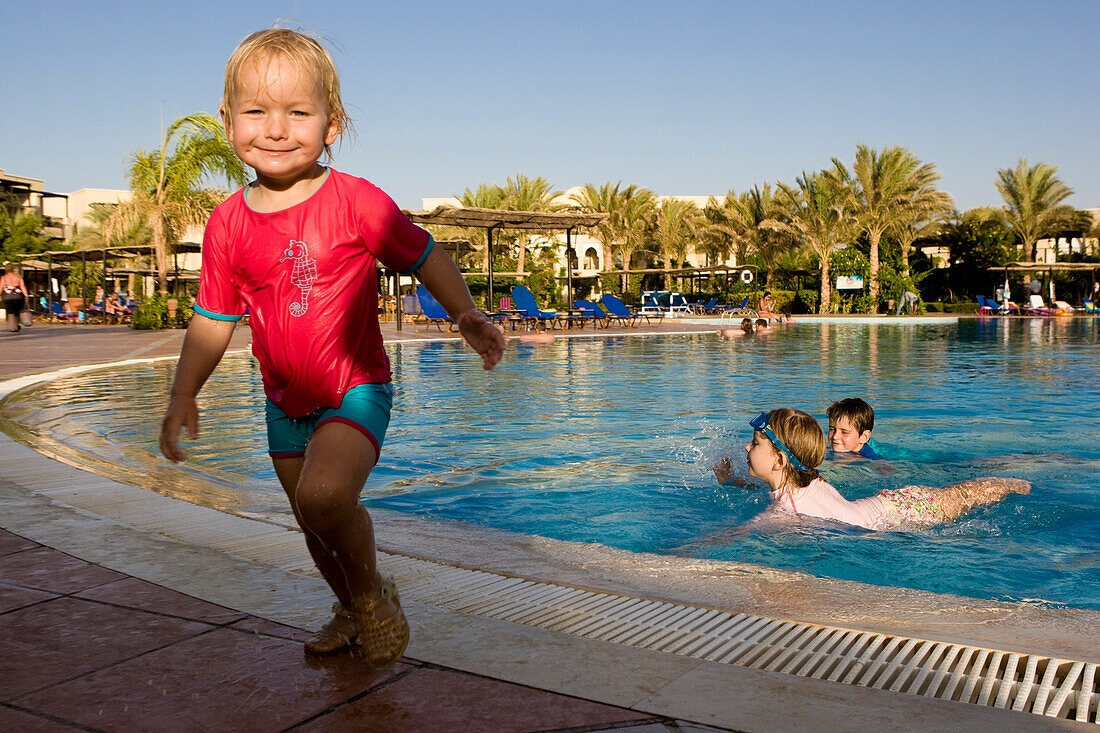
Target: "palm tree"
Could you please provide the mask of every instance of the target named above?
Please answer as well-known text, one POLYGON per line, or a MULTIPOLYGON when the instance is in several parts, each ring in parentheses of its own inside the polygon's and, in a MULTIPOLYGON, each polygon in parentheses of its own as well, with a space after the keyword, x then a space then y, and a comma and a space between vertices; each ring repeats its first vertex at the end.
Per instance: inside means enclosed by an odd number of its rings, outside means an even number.
POLYGON ((1062 229, 1066 221, 1074 215, 1075 209, 1061 203, 1074 192, 1056 177, 1057 168, 1041 162, 1030 167, 1026 159, 1021 158, 1015 169, 999 169, 996 186, 1005 202, 1003 213, 1004 220, 1022 242, 1025 261, 1033 261, 1036 240, 1062 229))
POLYGON ((655 242, 663 260, 665 272, 665 286, 670 288, 671 260, 675 257, 683 267, 688 245, 694 238, 700 212, 693 202, 676 199, 665 199, 657 208, 655 242))
MULTIPOLYGON (((614 184, 606 183, 597 188, 588 182, 581 191, 572 195, 571 199, 587 213, 605 213, 609 215, 595 230, 595 236, 601 242, 603 269, 608 270, 613 269, 613 256, 617 251, 622 261, 623 269, 629 269, 633 253, 647 244, 653 227, 655 207, 655 198, 652 192, 632 184, 623 189, 620 182, 614 184)), ((627 275, 621 274, 621 291, 625 292, 628 286, 627 275)))
MULTIPOLYGON (((522 174, 517 174, 514 178, 508 177, 506 186, 502 190, 503 195, 500 208, 515 211, 550 211, 553 207, 552 201, 563 193, 552 189, 552 184, 542 177, 530 178, 522 174)), ((518 257, 517 272, 525 272, 526 252, 529 235, 521 231, 517 237, 518 257)))
POLYGON ((933 185, 941 178, 933 163, 922 164, 916 156, 901 146, 888 147, 880 153, 862 144, 858 145, 851 175, 839 160, 833 159, 834 169, 848 187, 856 209, 860 229, 867 234, 869 245, 869 295, 873 303, 878 301, 879 244, 883 235, 889 231, 898 229, 914 216, 914 198, 933 200, 937 191, 933 185))
POLYGON ((248 179, 245 166, 235 155, 220 123, 208 114, 198 113, 177 119, 168 127, 159 150, 150 151, 140 150, 132 154, 129 172, 133 198, 118 205, 103 225, 103 229, 109 240, 126 235, 140 222, 146 222, 152 231, 159 289, 162 295, 167 293, 167 254, 188 227, 205 225, 213 208, 225 198, 223 192, 209 188, 199 189, 203 181, 213 176, 224 175, 230 184, 243 185, 248 179))
MULTIPOLYGON (((632 195, 624 199, 622 210, 622 239, 619 243, 617 249, 624 270, 631 270, 634 258, 634 254, 639 251, 649 250, 652 246, 656 224, 657 198, 649 189, 639 188, 632 195)), ((621 292, 626 293, 629 287, 629 275, 624 272, 621 276, 621 292)))
POLYGON ((825 313, 831 310, 831 284, 829 278, 829 257, 837 246, 847 241, 856 231, 856 218, 851 206, 851 195, 844 185, 841 171, 834 169, 798 177, 795 188, 785 183, 778 183, 776 198, 785 210, 785 218, 765 221, 762 225, 790 235, 819 258, 821 277, 819 312, 825 313))
POLYGON ((633 184, 621 190, 622 182, 613 183, 607 182, 598 187, 591 183, 586 183, 580 191, 572 194, 570 198, 584 213, 604 213, 609 214, 601 223, 592 229, 592 233, 601 246, 601 261, 605 270, 611 269, 612 255, 614 249, 625 237, 624 208, 626 201, 635 195, 637 187, 633 184))
POLYGON ((761 257, 765 261, 767 270, 766 284, 773 283, 779 259, 793 248, 793 242, 790 235, 767 226, 763 226, 764 222, 782 218, 784 211, 772 191, 771 186, 766 183, 761 187, 756 185, 729 203, 736 211, 741 224, 748 249, 761 257))
MULTIPOLYGON (((472 191, 468 188, 460 195, 456 197, 463 207, 468 207, 494 209, 502 209, 505 195, 503 189, 497 184, 480 183, 476 191, 472 191)), ((474 248, 474 254, 480 252, 482 260, 482 272, 489 272, 487 237, 485 229, 480 227, 439 227, 438 232, 442 238, 461 238, 469 240, 474 248), (457 231, 457 237, 451 234, 452 230, 457 231)))
POLYGON ((907 209, 908 216, 900 218, 891 232, 897 239, 899 243, 903 277, 910 275, 908 257, 916 240, 933 236, 941 230, 945 222, 955 214, 953 200, 948 193, 932 189, 921 192, 915 192, 910 199, 907 209))

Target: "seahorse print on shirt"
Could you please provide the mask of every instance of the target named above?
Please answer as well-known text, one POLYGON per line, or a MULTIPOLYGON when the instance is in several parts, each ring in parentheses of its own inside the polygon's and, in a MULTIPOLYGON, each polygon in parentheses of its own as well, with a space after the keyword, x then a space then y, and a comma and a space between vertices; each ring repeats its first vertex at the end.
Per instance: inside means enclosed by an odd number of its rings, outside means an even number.
POLYGON ((292 316, 297 317, 304 315, 308 308, 308 295, 316 278, 316 261, 309 257, 308 248, 304 242, 292 240, 279 262, 285 262, 288 258, 292 260, 291 283, 301 290, 300 300, 290 304, 289 309, 292 316))

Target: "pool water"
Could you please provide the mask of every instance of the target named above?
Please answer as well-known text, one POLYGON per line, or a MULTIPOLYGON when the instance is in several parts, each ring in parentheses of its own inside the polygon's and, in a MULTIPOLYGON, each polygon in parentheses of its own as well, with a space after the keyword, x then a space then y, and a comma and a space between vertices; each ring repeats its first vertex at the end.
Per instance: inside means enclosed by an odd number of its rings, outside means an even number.
MULTIPOLYGON (((479 359, 453 342, 389 346, 398 394, 383 456, 363 495, 367 506, 630 550, 752 563, 828 577, 986 598, 1100 609, 1100 319, 988 319, 929 325, 795 324, 765 336, 727 338, 717 335, 554 339, 548 343, 514 342, 497 370, 483 373, 479 359), (936 485, 989 474, 1032 480, 1034 491, 979 509, 952 523, 921 531, 872 532, 833 523, 747 530, 740 525, 766 507, 766 491, 717 486, 709 467, 727 452, 741 468, 751 417, 774 406, 792 405, 823 419, 827 404, 846 396, 862 396, 876 408, 875 440, 888 462, 826 462, 822 474, 851 499, 914 483, 936 485)), ((174 366, 168 362, 86 374, 15 394, 2 405, 7 427, 17 422, 24 438, 62 455, 71 450, 139 477, 149 487, 247 514, 293 521, 265 453, 258 367, 249 356, 227 356, 200 398, 203 420, 200 441, 185 445, 193 460, 180 469, 156 457, 156 436, 174 366)))

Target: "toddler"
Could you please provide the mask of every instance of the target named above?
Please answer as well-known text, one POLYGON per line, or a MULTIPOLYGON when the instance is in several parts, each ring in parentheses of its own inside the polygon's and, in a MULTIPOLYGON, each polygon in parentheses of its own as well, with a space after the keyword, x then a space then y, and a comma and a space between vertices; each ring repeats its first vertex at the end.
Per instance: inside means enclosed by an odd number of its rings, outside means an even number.
POLYGON ((255 354, 263 376, 269 454, 315 563, 337 599, 332 619, 305 644, 307 653, 326 653, 356 646, 376 669, 392 665, 406 649, 409 631, 394 582, 378 573, 372 522, 358 496, 378 459, 389 421, 393 394, 390 371, 377 319, 377 260, 402 273, 414 273, 451 316, 466 341, 481 355, 484 369, 492 369, 503 354, 504 337, 474 305, 458 268, 427 232, 412 224, 385 193, 366 181, 318 163, 348 126, 333 59, 313 37, 278 27, 254 33, 240 44, 228 61, 220 114, 235 153, 255 171, 256 179, 216 208, 205 230, 200 288, 181 354, 160 439, 161 450, 171 461, 183 460, 178 433, 184 425, 193 439, 198 433, 197 393, 222 357, 237 322, 248 310, 255 354))

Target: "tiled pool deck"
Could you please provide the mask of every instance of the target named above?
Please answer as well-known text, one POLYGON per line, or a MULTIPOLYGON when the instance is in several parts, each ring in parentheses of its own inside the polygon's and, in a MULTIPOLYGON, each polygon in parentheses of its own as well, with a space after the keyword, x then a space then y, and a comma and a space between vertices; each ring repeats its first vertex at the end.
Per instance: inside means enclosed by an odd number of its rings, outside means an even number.
MULTIPOLYGON (((147 492, 149 507, 130 519, 125 504, 133 489, 42 456, 0 435, 0 680, 0 728, 7 730, 284 730, 475 731, 628 730, 949 730, 1097 729, 1081 723, 850 686, 621 646, 407 601, 414 637, 406 658, 391 669, 375 673, 349 654, 318 661, 304 657, 300 642, 323 615, 329 599, 322 581, 293 565, 304 552, 293 533, 234 517, 232 534, 242 539, 239 551, 226 551, 224 543, 180 540, 210 534, 227 516, 147 492), (266 554, 280 556, 281 564, 260 561, 266 554)), ((37 325, 17 335, 0 335, 0 381, 71 366, 177 354, 182 332, 136 332, 124 327, 37 325)), ((1027 633, 1036 621, 1025 614, 994 607, 987 621, 962 620, 944 632, 989 643, 1016 638, 1034 651, 1096 661, 1096 614, 1054 624, 1048 636, 1027 633), (1092 638, 1073 638, 1078 620, 1092 638), (959 630, 998 621, 1001 629, 959 630)), ((531 558, 532 575, 584 587, 617 588, 608 576, 584 577, 584 563, 559 570, 531 558)), ((452 562, 467 567, 500 564, 489 552, 455 548, 452 562)), ((404 534, 393 550, 418 555, 425 537, 404 534)), ((658 332, 708 330, 713 327, 666 322, 658 332)), ((388 324, 387 339, 422 338, 407 326, 400 335, 388 324)), ((747 613, 774 610, 758 599, 745 599, 747 613)), ((445 546, 454 540, 443 531, 428 540, 445 546)), ((249 334, 242 329, 231 348, 244 348, 249 334)), ((422 554, 452 557, 437 545, 422 554)))

